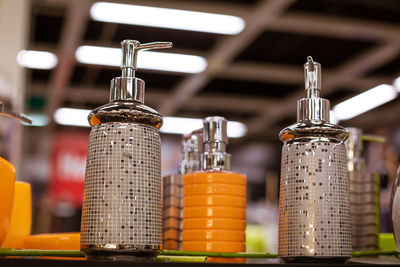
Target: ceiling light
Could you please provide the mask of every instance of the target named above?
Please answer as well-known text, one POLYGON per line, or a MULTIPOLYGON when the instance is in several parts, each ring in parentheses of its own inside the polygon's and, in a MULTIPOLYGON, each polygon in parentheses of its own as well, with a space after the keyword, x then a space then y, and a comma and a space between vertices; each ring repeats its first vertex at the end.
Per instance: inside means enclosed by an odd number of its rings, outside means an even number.
POLYGON ((58 61, 57 56, 54 54, 49 52, 43 51, 26 50, 22 50, 18 52, 17 57, 17 61, 19 65, 27 68, 34 69, 51 69, 55 67, 57 65, 58 61))
POLYGON ((23 122, 21 123, 24 125, 29 126, 42 127, 48 125, 49 119, 46 115, 40 114, 28 114, 26 115, 32 119, 32 123, 31 124, 23 122))
MULTIPOLYGON (((203 120, 194 118, 172 117, 163 117, 164 122, 162 128, 159 130, 163 133, 174 134, 186 134, 203 127, 203 120)), ((240 122, 232 121, 228 121, 227 129, 228 137, 233 138, 237 138, 245 136, 247 132, 247 128, 245 124, 240 122)))
POLYGON ((334 124, 338 124, 339 122, 339 121, 336 117, 334 112, 332 111, 334 110, 330 110, 330 123, 334 124))
POLYGON ((386 84, 382 84, 342 102, 336 105, 333 109, 335 116, 337 120, 347 120, 357 116, 363 113, 379 106, 396 98, 397 93, 393 86, 386 84))
MULTIPOLYGON (((202 57, 193 55, 146 51, 141 51, 137 61, 137 67, 140 69, 147 69, 173 72, 194 73, 199 73, 205 70, 207 66, 207 61, 202 57)), ((115 48, 92 46, 79 46, 75 54, 77 60, 82 63, 87 64, 114 66, 120 66, 121 62, 121 48, 115 48)))
POLYGON ((242 18, 235 16, 182 10, 124 4, 101 2, 97 2, 92 5, 90 12, 92 19, 99 21, 126 24, 175 29, 233 35, 239 33, 245 28, 245 23, 242 18))
POLYGON ((399 93, 400 91, 400 77, 399 77, 395 79, 393 83, 393 85, 399 93))
MULTIPOLYGON (((163 117, 163 125, 159 132, 171 134, 186 134, 192 131, 203 127, 203 119, 176 117, 163 117)), ((55 111, 54 118, 55 122, 62 125, 76 126, 89 127, 87 118, 91 110, 82 109, 66 108, 60 108, 55 111)), ((245 124, 240 122, 234 121, 228 121, 227 129, 228 133, 228 137, 232 138, 236 138, 245 136, 247 132, 247 128, 245 124)))
POLYGON ((89 127, 88 119, 87 119, 90 112, 90 110, 83 109, 67 108, 60 108, 55 111, 54 115, 54 119, 56 123, 63 125, 76 126, 85 127, 89 127))

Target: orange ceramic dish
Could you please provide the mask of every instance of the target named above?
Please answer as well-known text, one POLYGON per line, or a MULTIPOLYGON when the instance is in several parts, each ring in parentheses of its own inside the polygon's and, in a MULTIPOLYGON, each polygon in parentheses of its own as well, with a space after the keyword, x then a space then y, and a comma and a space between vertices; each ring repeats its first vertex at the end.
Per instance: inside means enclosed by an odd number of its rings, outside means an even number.
POLYGON ((227 184, 234 184, 239 185, 246 186, 246 176, 242 174, 238 173, 230 172, 199 172, 195 173, 185 174, 184 179, 184 187, 188 185, 197 184, 214 184, 218 183, 227 184))
POLYGON ((244 230, 246 226, 246 220, 244 219, 236 219, 214 218, 197 218, 189 219, 190 218, 183 220, 182 227, 183 230, 191 230, 202 229, 206 230, 211 229, 236 230, 240 230, 244 231, 244 230))
POLYGON ((186 207, 207 206, 224 206, 231 207, 246 208, 246 198, 244 197, 229 196, 221 195, 196 195, 194 196, 185 196, 183 201, 183 205, 186 207))
POLYGON ((237 242, 215 241, 184 241, 186 242, 182 242, 182 250, 187 251, 202 251, 223 252, 244 252, 245 250, 245 242, 237 242))
POLYGON ((243 231, 221 230, 205 230, 201 229, 203 230, 185 230, 182 234, 182 241, 216 241, 239 242, 243 242, 244 239, 245 241, 245 232, 243 231))
POLYGON ((0 246, 1 246, 6 236, 9 227, 13 205, 15 188, 15 167, 10 163, 6 160, 0 157, 0 206, 1 204, 0 213, 0 246))
POLYGON ((53 234, 42 234, 32 235, 26 238, 24 248, 27 249, 31 249, 54 250, 80 250, 80 233, 55 233, 53 234))
POLYGON ((183 216, 184 220, 188 218, 203 218, 207 217, 214 218, 225 218, 242 219, 246 219, 246 210, 243 208, 226 207, 216 206, 210 206, 208 207, 192 207, 184 208, 183 212, 183 216))
POLYGON ((246 186, 241 185, 229 184, 225 184, 215 183, 213 184, 196 184, 186 185, 183 190, 183 195, 193 196, 194 195, 200 195, 211 194, 216 195, 220 194, 225 195, 229 195, 242 197, 246 197, 246 186))
POLYGON ((30 234, 31 228, 32 207, 31 206, 31 188, 30 184, 25 182, 17 181, 15 184, 15 188, 14 201, 11 219, 7 235, 2 245, 3 248, 14 248, 18 249, 23 248, 25 240, 30 234))

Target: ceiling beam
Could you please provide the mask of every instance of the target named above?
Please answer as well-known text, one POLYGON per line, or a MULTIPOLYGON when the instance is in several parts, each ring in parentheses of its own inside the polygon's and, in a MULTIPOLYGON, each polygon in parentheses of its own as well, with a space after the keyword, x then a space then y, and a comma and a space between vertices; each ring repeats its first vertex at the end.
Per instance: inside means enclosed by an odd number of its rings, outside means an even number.
POLYGON ((58 53, 58 66, 53 70, 48 87, 48 92, 46 109, 46 113, 51 119, 55 110, 59 107, 63 100, 65 92, 71 78, 75 61, 75 52, 82 39, 82 36, 86 28, 87 18, 91 1, 72 0, 68 2, 66 19, 65 20, 60 39, 58 53))
MULTIPOLYGON (((347 82, 351 79, 362 76, 370 71, 379 67, 391 60, 400 53, 400 42, 395 41, 371 49, 353 58, 351 58, 338 67, 334 74, 323 79, 323 90, 324 94, 328 94, 340 86, 344 86, 352 88, 352 84, 347 82)), ((299 89, 295 93, 280 101, 280 105, 272 111, 269 107, 266 107, 260 116, 252 120, 248 125, 249 131, 249 135, 256 135, 263 131, 280 118, 286 117, 296 112, 296 103, 300 98, 304 97, 304 89, 299 89)), ((362 90, 370 89, 368 86, 362 90)))
POLYGON ((173 89, 173 92, 170 97, 166 98, 160 106, 159 109, 162 114, 171 115, 182 106, 194 95, 205 86, 208 81, 225 69, 225 68, 239 53, 259 36, 263 30, 265 24, 268 22, 272 23, 292 2, 292 0, 270 1, 263 0, 260 4, 256 6, 251 14, 251 16, 245 17, 246 23, 245 29, 239 35, 223 37, 211 52, 208 57, 208 67, 204 72, 197 74, 191 75, 186 78, 173 89))
POLYGON ((368 21, 360 19, 315 14, 310 12, 303 12, 293 11, 281 16, 278 20, 273 23, 265 25, 265 29, 269 30, 289 32, 300 34, 304 34, 322 36, 326 36, 335 38, 354 39, 369 41, 374 41, 378 40, 387 41, 400 40, 399 30, 397 25, 376 21, 368 21))

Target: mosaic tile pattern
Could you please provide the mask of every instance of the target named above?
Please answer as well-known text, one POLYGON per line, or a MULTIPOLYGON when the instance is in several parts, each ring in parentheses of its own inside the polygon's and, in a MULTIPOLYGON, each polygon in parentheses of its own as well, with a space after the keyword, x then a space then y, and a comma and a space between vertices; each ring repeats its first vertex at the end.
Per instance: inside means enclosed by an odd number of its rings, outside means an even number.
POLYGON ((161 245, 162 240, 161 225, 162 202, 161 197, 161 187, 160 136, 157 129, 138 124, 122 123, 104 123, 93 127, 90 135, 85 180, 85 187, 82 218, 81 235, 81 244, 88 245, 105 245, 109 244, 142 246, 151 245, 161 245))
POLYGON ((282 158, 279 213, 279 257, 351 257, 351 238, 349 200, 349 187, 347 169, 347 161, 345 147, 342 143, 318 141, 314 142, 299 142, 285 143, 282 150, 282 158))

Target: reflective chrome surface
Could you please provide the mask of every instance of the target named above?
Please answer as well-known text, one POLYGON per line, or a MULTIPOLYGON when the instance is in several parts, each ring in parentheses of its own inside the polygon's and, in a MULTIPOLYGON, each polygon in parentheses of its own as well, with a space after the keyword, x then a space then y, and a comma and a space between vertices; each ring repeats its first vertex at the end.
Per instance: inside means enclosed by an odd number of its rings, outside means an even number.
POLYGON ((300 122, 312 121, 316 122, 320 121, 325 122, 330 122, 330 117, 329 113, 330 109, 330 104, 328 100, 320 98, 321 82, 321 65, 318 63, 313 61, 312 57, 307 57, 307 62, 304 67, 306 98, 300 99, 297 103, 297 121, 300 122))
POLYGON ((145 85, 144 81, 140 79, 135 77, 135 72, 137 68, 137 62, 138 52, 141 50, 147 50, 169 48, 173 47, 171 42, 157 42, 142 44, 138 41, 134 40, 125 40, 121 42, 122 50, 122 60, 121 67, 122 73, 121 77, 117 77, 112 79, 110 87, 110 101, 125 100, 134 100, 143 103, 144 101, 144 95, 145 85))
POLYGON ((308 57, 305 66, 306 97, 298 101, 297 123, 282 130, 279 135, 284 144, 282 148, 281 175, 279 209, 279 244, 278 253, 280 258, 287 262, 320 262, 345 261, 351 257, 351 236, 349 191, 346 150, 343 141, 349 136, 343 127, 329 123, 329 101, 319 97, 321 81, 320 65, 308 57))
POLYGON ((227 120, 222 117, 215 116, 213 117, 208 117, 203 120, 203 152, 201 156, 201 170, 215 170, 219 171, 224 170, 228 171, 231 169, 230 158, 231 158, 230 154, 226 153, 226 145, 228 144, 227 127, 227 120))

